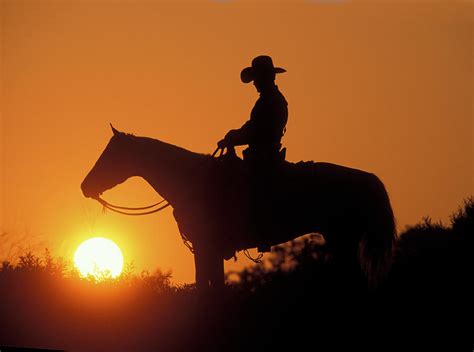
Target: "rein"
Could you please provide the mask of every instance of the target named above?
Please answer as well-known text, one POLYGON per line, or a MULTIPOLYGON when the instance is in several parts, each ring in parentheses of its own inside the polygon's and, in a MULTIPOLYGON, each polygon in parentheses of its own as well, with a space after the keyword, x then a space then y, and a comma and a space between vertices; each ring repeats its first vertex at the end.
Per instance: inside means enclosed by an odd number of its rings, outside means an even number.
POLYGON ((99 197, 95 199, 100 203, 106 208, 117 213, 125 215, 133 216, 137 216, 146 215, 158 212, 171 205, 164 199, 159 202, 152 205, 147 206, 143 207, 126 207, 114 205, 106 201, 99 197), (132 212, 135 211, 151 209, 165 202, 165 204, 156 209, 140 212, 132 212))

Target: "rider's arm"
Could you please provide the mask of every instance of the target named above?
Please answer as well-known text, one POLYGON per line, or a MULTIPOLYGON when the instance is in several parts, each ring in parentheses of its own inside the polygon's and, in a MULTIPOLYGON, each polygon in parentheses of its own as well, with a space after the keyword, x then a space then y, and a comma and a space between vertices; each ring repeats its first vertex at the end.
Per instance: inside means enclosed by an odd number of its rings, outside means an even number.
POLYGON ((241 128, 229 131, 226 135, 224 139, 226 146, 232 147, 233 146, 247 145, 251 139, 253 134, 253 129, 254 131, 253 124, 254 124, 252 120, 248 120, 241 128))

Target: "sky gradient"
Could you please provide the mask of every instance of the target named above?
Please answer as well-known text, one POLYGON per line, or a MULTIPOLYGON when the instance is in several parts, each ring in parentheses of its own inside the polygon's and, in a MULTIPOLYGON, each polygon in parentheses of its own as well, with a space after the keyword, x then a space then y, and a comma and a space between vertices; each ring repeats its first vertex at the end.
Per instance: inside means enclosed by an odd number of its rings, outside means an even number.
MULTIPOLYGON (((163 140, 197 152, 210 153, 228 130, 244 124, 258 95, 252 85, 243 85, 238 74, 258 54, 272 55, 275 65, 288 69, 276 81, 289 103, 289 120, 284 141, 289 161, 309 160, 326 161, 374 172, 386 184, 400 229, 429 215, 433 220, 448 221, 450 215, 474 190, 473 100, 472 36, 473 5, 466 1, 377 1, 172 1, 47 1, 0 0, 1 49, 0 94, 0 231, 7 233, 0 245, 0 260, 13 255, 18 246, 37 250, 48 246, 54 255, 70 259, 80 242, 95 235, 111 238, 121 247, 126 261, 134 261, 139 269, 172 269, 177 282, 193 282, 194 268, 192 256, 182 243, 170 209, 153 217, 129 218, 108 212, 104 215, 99 204, 82 196, 79 185, 111 137, 109 121, 120 130, 163 140)), ((103 195, 108 201, 135 206, 153 203, 159 197, 144 180, 133 179, 103 195)), ((250 262, 240 254, 238 263, 226 263, 228 270, 250 262)))

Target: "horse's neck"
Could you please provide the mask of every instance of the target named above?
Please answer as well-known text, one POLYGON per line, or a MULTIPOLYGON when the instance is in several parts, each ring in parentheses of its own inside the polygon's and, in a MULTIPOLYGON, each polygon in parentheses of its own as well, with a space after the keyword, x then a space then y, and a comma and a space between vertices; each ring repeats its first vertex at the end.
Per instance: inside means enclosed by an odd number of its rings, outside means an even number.
POLYGON ((145 179, 153 188, 170 202, 178 201, 184 198, 187 193, 192 193, 192 189, 198 181, 196 177, 198 169, 201 169, 202 164, 209 156, 192 152, 180 147, 157 140, 144 137, 136 137, 136 146, 135 153, 138 171, 137 174, 145 179))

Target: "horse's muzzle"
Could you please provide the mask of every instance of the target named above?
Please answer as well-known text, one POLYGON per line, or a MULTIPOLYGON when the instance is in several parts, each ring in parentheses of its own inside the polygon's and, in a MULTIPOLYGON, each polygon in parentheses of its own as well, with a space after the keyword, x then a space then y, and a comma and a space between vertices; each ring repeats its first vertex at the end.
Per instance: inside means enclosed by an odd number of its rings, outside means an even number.
POLYGON ((94 190, 87 184, 86 180, 84 180, 81 185, 81 189, 83 194, 86 198, 90 198, 97 199, 99 196, 99 192, 98 192, 94 190))

